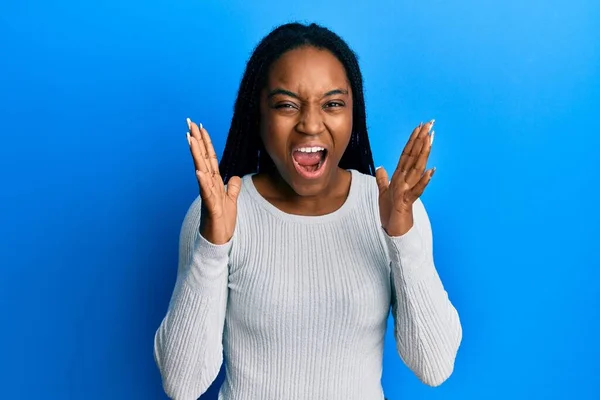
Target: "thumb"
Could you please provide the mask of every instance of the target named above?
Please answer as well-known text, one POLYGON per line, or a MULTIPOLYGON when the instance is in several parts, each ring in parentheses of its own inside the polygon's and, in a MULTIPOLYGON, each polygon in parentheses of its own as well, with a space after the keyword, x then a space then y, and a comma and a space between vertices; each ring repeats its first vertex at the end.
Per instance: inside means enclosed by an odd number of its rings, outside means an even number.
POLYGON ((381 194, 388 188, 389 184, 388 174, 387 173, 383 167, 378 167, 376 170, 376 179, 377 185, 379 189, 379 194, 381 194))
POLYGON ((237 176, 234 176, 229 179, 227 186, 227 193, 230 198, 235 202, 237 199, 239 195, 241 187, 241 182, 242 184, 241 178, 237 176))

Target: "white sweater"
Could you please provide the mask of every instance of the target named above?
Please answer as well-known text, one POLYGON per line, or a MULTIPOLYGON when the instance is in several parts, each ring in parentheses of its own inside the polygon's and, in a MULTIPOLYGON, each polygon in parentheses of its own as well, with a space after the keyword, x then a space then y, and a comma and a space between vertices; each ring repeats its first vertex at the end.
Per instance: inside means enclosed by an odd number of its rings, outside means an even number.
POLYGON ((449 300, 433 263, 431 225, 421 200, 414 203, 414 226, 404 236, 389 237, 381 227, 378 205, 378 190, 374 177, 352 170, 352 181, 348 198, 340 209, 323 216, 301 216, 283 213, 261 196, 253 185, 251 175, 243 177, 234 236, 226 245, 212 245, 199 234, 200 196, 189 208, 181 229, 177 280, 167 313, 155 335, 154 356, 161 373, 164 389, 170 398, 181 400, 196 399, 208 389, 225 361, 226 377, 219 394, 219 400, 382 400, 384 396, 381 384, 384 337, 390 306, 394 317, 396 346, 400 357, 423 383, 438 386, 451 375, 462 334, 458 313, 449 300))

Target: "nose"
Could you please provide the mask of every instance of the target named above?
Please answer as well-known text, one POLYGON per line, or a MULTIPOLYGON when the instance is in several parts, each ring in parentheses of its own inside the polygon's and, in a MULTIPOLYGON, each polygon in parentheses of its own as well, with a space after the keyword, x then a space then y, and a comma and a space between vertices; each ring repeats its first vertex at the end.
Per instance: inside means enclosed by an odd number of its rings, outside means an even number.
POLYGON ((297 130, 302 133, 309 135, 316 135, 321 133, 324 129, 324 122, 322 113, 320 107, 308 106, 303 109, 301 113, 301 117, 299 122, 297 125, 297 130))

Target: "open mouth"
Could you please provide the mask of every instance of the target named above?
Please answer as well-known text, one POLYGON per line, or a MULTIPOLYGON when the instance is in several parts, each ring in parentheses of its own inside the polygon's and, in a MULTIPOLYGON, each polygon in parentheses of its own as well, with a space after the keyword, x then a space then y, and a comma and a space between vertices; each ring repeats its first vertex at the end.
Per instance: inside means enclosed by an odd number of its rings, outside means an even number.
POLYGON ((313 179, 320 176, 324 169, 323 167, 327 161, 327 150, 322 147, 314 146, 316 147, 305 147, 299 148, 293 151, 292 156, 296 170, 302 176, 307 179, 313 179))

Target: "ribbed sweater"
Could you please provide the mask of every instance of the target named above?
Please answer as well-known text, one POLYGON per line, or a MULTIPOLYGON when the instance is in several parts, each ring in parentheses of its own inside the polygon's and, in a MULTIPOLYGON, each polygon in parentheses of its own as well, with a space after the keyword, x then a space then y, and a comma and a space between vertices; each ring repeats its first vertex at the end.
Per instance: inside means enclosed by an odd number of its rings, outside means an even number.
POLYGON ((418 200, 413 204, 414 224, 403 236, 389 237, 381 225, 378 204, 378 189, 374 177, 352 170, 352 179, 347 199, 338 210, 322 216, 302 216, 285 213, 267 201, 255 188, 251 175, 244 175, 238 201, 238 214, 234 235, 227 244, 215 245, 205 240, 199 232, 201 202, 198 196, 188 210, 181 228, 177 279, 166 314, 154 336, 154 357, 160 371, 164 390, 170 398, 178 400, 197 399, 213 383, 224 360, 227 375, 219 393, 220 400, 384 400, 381 382, 384 339, 390 308, 393 316, 397 352, 405 364, 424 384, 438 386, 451 375, 462 334, 458 313, 450 301, 434 265, 430 222, 422 201, 418 200))

